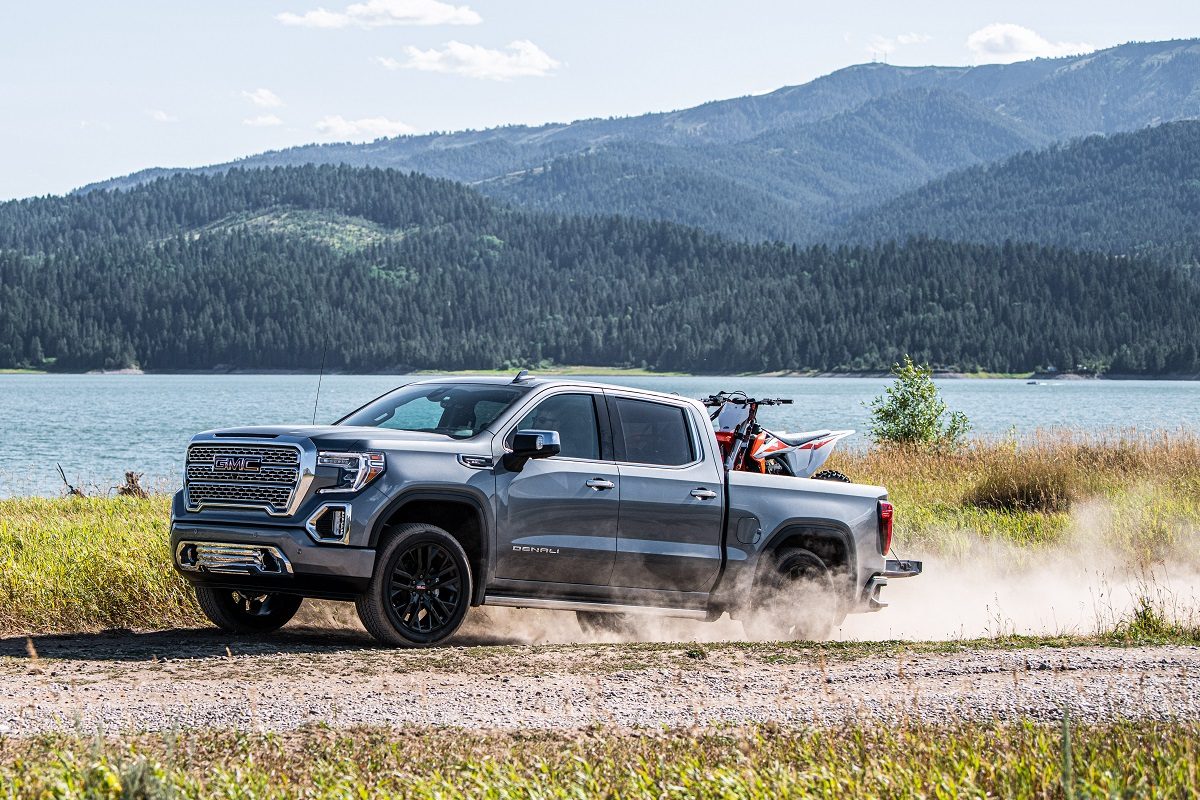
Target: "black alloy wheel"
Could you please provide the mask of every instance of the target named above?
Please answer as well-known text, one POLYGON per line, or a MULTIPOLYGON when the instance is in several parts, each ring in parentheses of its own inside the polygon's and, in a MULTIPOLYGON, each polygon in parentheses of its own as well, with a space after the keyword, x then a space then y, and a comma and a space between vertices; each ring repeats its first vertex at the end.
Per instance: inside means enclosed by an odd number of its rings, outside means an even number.
POLYGON ((357 599, 356 604, 360 618, 369 632, 380 641, 392 645, 421 647, 435 644, 449 637, 459 628, 470 605, 471 577, 465 553, 459 543, 447 532, 435 526, 411 522, 389 530, 385 537, 387 543, 378 551, 376 571, 367 593, 357 599))
POLYGON ((302 604, 304 598, 293 595, 242 590, 217 589, 205 586, 196 586, 195 591, 198 603, 205 614, 216 626, 227 632, 245 634, 270 632, 278 629, 291 620, 302 604))
POLYGON ((845 613, 835 585, 834 574, 821 558, 811 551, 796 547, 788 547, 766 557, 755 583, 752 606, 742 620, 745 631, 752 638, 759 640, 788 641, 825 641, 844 618, 845 613))

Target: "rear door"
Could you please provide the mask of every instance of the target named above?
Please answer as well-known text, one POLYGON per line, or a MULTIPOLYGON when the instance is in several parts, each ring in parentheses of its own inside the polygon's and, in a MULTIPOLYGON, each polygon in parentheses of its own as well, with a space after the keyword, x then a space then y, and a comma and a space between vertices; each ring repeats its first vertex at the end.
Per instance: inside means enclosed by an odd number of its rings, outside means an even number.
POLYGON ((611 454, 603 395, 585 391, 567 391, 544 397, 505 430, 500 442, 507 446, 518 429, 558 430, 562 448, 559 456, 528 461, 518 473, 504 468, 502 458, 497 458, 496 514, 498 535, 497 578, 515 580, 607 586, 615 558, 621 479, 611 454))
POLYGON ((614 393, 606 393, 621 484, 621 503, 615 564, 610 582, 613 586, 691 592, 710 590, 721 564, 720 544, 724 517, 724 486, 715 456, 704 452, 705 442, 688 405, 614 393))

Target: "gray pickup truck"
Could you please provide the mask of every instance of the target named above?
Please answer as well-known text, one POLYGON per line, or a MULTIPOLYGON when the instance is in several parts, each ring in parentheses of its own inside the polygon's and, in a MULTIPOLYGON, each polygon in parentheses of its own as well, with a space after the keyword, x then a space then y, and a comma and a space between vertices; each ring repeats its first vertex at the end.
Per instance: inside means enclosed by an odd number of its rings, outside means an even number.
POLYGON ((585 631, 634 632, 646 613, 713 621, 727 611, 755 638, 824 638, 851 612, 879 610, 886 580, 918 573, 920 563, 889 560, 892 509, 884 488, 726 470, 704 405, 679 396, 592 383, 520 377, 515 379, 469 378, 419 381, 387 393, 329 426, 246 427, 205 432, 194 437, 187 450, 184 487, 172 500, 171 549, 176 567, 194 586, 200 606, 216 626, 235 633, 265 633, 286 624, 306 597, 354 601, 366 630, 389 645, 429 646, 456 632, 471 605, 572 610, 585 631))

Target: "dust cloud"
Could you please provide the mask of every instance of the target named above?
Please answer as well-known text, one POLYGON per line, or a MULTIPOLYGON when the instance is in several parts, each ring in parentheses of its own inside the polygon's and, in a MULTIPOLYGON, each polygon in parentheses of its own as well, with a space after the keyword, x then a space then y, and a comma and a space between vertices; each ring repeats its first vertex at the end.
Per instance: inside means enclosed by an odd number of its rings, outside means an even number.
MULTIPOLYGON (((879 613, 851 614, 830 638, 847 641, 975 639, 1011 635, 1085 635, 1110 630, 1129 618, 1144 597, 1168 620, 1185 624, 1200 624, 1200 602, 1195 589, 1200 583, 1200 530, 1180 522, 1172 530, 1158 531, 1153 544, 1137 541, 1146 526, 1162 525, 1160 520, 1116 519, 1102 502, 1077 506, 1066 534, 1055 546, 1026 547, 998 542, 960 529, 944 531, 937 553, 927 554, 911 549, 901 555, 924 560, 924 575, 890 582, 881 597, 890 606, 879 613)), ((741 623, 725 615, 713 623, 640 614, 629 616, 631 633, 584 633, 572 612, 496 607, 472 608, 462 628, 447 644, 472 645, 645 642, 709 642, 750 640, 741 623)), ((352 604, 307 602, 296 620, 298 625, 361 629, 352 604)))

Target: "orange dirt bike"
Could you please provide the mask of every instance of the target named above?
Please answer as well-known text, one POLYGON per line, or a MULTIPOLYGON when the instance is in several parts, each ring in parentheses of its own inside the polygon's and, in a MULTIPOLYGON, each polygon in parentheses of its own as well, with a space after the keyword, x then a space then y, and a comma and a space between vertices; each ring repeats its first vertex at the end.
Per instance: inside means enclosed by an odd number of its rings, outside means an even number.
POLYGON ((839 440, 853 434, 854 430, 818 430, 799 433, 776 433, 763 428, 757 421, 758 407, 792 404, 793 400, 780 398, 750 398, 743 392, 723 392, 704 398, 703 403, 712 410, 710 415, 722 453, 726 470, 736 470, 797 477, 850 482, 848 477, 836 470, 820 470, 839 440))

